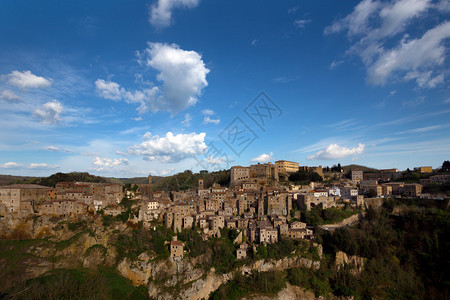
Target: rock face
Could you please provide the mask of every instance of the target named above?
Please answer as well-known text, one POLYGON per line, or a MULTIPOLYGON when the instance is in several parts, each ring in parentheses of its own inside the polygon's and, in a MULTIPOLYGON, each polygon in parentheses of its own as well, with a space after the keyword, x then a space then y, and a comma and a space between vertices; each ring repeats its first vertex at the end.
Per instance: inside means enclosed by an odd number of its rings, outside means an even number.
MULTIPOLYGON (((182 260, 176 260, 170 259, 158 262, 152 261, 147 263, 143 262, 130 261, 126 258, 118 265, 118 269, 121 274, 132 281, 134 285, 147 284, 150 297, 158 299, 187 299, 194 300, 207 299, 210 293, 218 289, 223 284, 233 279, 233 273, 221 274, 217 274, 213 268, 209 271, 196 267, 203 258, 192 259, 186 258, 182 260)), ((320 266, 320 261, 314 261, 300 257, 288 257, 275 261, 276 260, 267 261, 261 260, 242 266, 237 270, 243 274, 250 274, 255 271, 261 272, 265 272, 273 270, 283 271, 289 268, 302 267, 318 269, 320 266)), ((291 288, 285 292, 285 299, 294 299, 288 297, 294 293, 301 293, 293 288, 291 288)))
POLYGON ((341 267, 345 265, 343 264, 352 265, 353 267, 352 272, 353 274, 357 274, 361 272, 363 268, 364 264, 364 259, 363 257, 355 256, 348 256, 345 252, 339 251, 336 254, 336 260, 335 262, 338 267, 341 267))
POLYGON ((297 286, 293 286, 288 283, 287 283, 285 288, 281 290, 278 294, 272 297, 264 296, 256 296, 245 298, 242 299, 255 300, 269 300, 273 299, 286 300, 300 299, 307 300, 313 300, 317 299, 314 294, 313 292, 304 290, 303 288, 297 286))
POLYGON ((126 278, 130 279, 133 283, 133 285, 138 286, 143 284, 147 284, 149 279, 151 270, 150 265, 147 261, 141 261, 131 262, 126 258, 121 262, 120 262, 117 268, 121 275, 126 278))

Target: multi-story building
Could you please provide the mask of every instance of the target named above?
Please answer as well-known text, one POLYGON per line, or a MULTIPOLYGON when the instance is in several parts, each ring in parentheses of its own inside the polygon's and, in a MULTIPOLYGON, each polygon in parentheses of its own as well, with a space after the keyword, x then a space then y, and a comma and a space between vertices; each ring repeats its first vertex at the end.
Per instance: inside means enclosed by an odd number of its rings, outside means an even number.
POLYGON ((433 175, 435 176, 430 176, 430 183, 439 184, 449 183, 450 181, 450 175, 433 175))
POLYGON ((269 162, 270 163, 265 163, 263 164, 259 163, 254 165, 250 165, 250 177, 253 178, 263 178, 265 179, 272 178, 278 181, 278 170, 275 165, 269 162))
POLYGON ((240 181, 249 179, 250 177, 250 167, 234 166, 230 169, 231 174, 230 175, 230 183, 233 184, 240 181))
POLYGON ((352 199, 350 198, 358 195, 358 190, 354 188, 350 187, 343 187, 341 190, 341 197, 345 199, 352 199))
POLYGON ((54 189, 49 187, 39 185, 29 184, 14 184, 16 185, 0 186, 0 202, 6 207, 7 211, 11 212, 15 212, 19 213, 23 206, 22 202, 27 201, 32 201, 31 203, 43 202, 51 200, 55 198, 54 189))
POLYGON ((362 180, 363 180, 363 171, 359 170, 354 170, 351 172, 352 180, 353 182, 357 184, 362 180))
POLYGON ((263 244, 272 243, 277 243, 278 241, 278 230, 274 228, 259 228, 259 242, 263 244))
POLYGON ((414 170, 419 171, 421 174, 426 173, 432 173, 432 167, 430 166, 420 166, 422 167, 418 167, 414 168, 414 170))
POLYGON ((403 189, 403 193, 404 193, 408 196, 414 197, 418 197, 421 195, 423 186, 421 184, 413 183, 411 184, 404 184, 403 189))
POLYGON ((278 171, 279 174, 288 174, 297 172, 299 169, 299 163, 295 162, 288 161, 282 160, 280 160, 275 162, 275 166, 278 171))

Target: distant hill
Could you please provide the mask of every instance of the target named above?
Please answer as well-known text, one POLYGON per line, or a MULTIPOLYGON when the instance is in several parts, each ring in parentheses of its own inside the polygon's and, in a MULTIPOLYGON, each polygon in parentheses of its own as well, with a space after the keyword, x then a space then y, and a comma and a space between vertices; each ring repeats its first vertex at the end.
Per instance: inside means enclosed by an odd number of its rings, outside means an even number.
POLYGON ((34 181, 33 183, 36 184, 53 187, 60 182, 84 182, 107 183, 113 183, 113 181, 103 177, 92 175, 86 172, 73 172, 69 173, 56 173, 48 177, 40 178, 34 181))
POLYGON ((204 180, 204 187, 207 188, 211 186, 215 183, 218 183, 223 186, 228 186, 230 182, 230 174, 229 170, 225 170, 213 172, 204 171, 200 173, 194 173, 190 170, 186 170, 186 171, 166 177, 162 177, 157 181, 153 180, 154 190, 175 191, 184 190, 197 187, 199 178, 204 180))
POLYGON ((351 171, 356 170, 360 170, 366 172, 375 172, 379 170, 372 168, 360 165, 352 164, 350 165, 344 166, 342 167, 345 173, 349 171, 349 170, 351 171))
POLYGON ((12 184, 21 183, 25 184, 29 183, 33 183, 33 181, 37 180, 39 177, 18 176, 8 175, 0 175, 0 186, 12 184))
MULTIPOLYGON (((144 184, 148 183, 148 177, 120 178, 109 178, 93 175, 86 172, 73 172, 69 173, 56 173, 48 177, 28 177, 22 176, 0 175, 0 185, 17 184, 37 184, 45 186, 53 187, 60 182, 85 182, 106 183, 129 184, 144 184)), ((152 176, 152 183, 154 187, 154 190, 175 191, 184 190, 197 187, 199 179, 204 179, 204 187, 211 187, 214 183, 218 183, 224 186, 228 186, 230 182, 230 172, 226 170, 214 172, 209 172, 203 171, 200 173, 193 173, 189 170, 165 177, 157 176, 152 176)))

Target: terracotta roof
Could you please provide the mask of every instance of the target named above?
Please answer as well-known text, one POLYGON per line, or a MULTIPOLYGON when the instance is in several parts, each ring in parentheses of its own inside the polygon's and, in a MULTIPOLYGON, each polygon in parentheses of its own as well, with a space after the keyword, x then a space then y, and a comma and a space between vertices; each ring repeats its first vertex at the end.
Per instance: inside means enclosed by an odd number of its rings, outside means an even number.
POLYGON ((171 241, 171 246, 183 246, 182 242, 180 241, 171 241))

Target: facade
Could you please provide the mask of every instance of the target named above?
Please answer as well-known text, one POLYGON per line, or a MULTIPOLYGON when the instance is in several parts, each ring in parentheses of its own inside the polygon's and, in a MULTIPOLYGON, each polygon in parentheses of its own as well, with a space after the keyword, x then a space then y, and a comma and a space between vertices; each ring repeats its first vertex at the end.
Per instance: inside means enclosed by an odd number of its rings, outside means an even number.
POLYGON ((21 203, 25 201, 31 201, 35 203, 49 201, 55 198, 54 189, 49 187, 31 184, 15 184, 17 185, 0 186, 0 202, 5 206, 7 211, 12 212, 20 212, 22 204, 21 203))
POLYGON ((357 184, 359 183, 361 183, 359 182, 363 180, 363 171, 357 170, 355 170, 351 172, 352 180, 353 182, 357 184))
POLYGON ((345 199, 351 199, 353 197, 358 195, 358 190, 354 188, 350 187, 343 187, 341 190, 341 197, 345 199))
POLYGON ((275 166, 278 171, 279 174, 288 174, 297 172, 299 169, 299 163, 288 161, 282 160, 280 160, 275 162, 275 166))
POLYGON ((180 241, 171 241, 170 244, 170 257, 173 258, 183 258, 184 252, 184 247, 182 242, 180 241))
POLYGON ((250 177, 250 167, 234 166, 230 169, 231 174, 230 175, 230 183, 233 184, 240 181, 249 179, 250 177))
POLYGON ((415 170, 420 172, 421 174, 428 173, 432 173, 432 167, 430 166, 422 166, 420 167, 414 168, 415 170))
POLYGON ((412 184, 405 184, 403 187, 403 193, 404 193, 408 196, 414 197, 418 197, 421 195, 423 186, 420 184, 414 183, 412 184))
POLYGON ((430 183, 436 184, 440 184, 449 183, 450 181, 450 175, 433 175, 435 176, 430 176, 430 183))

